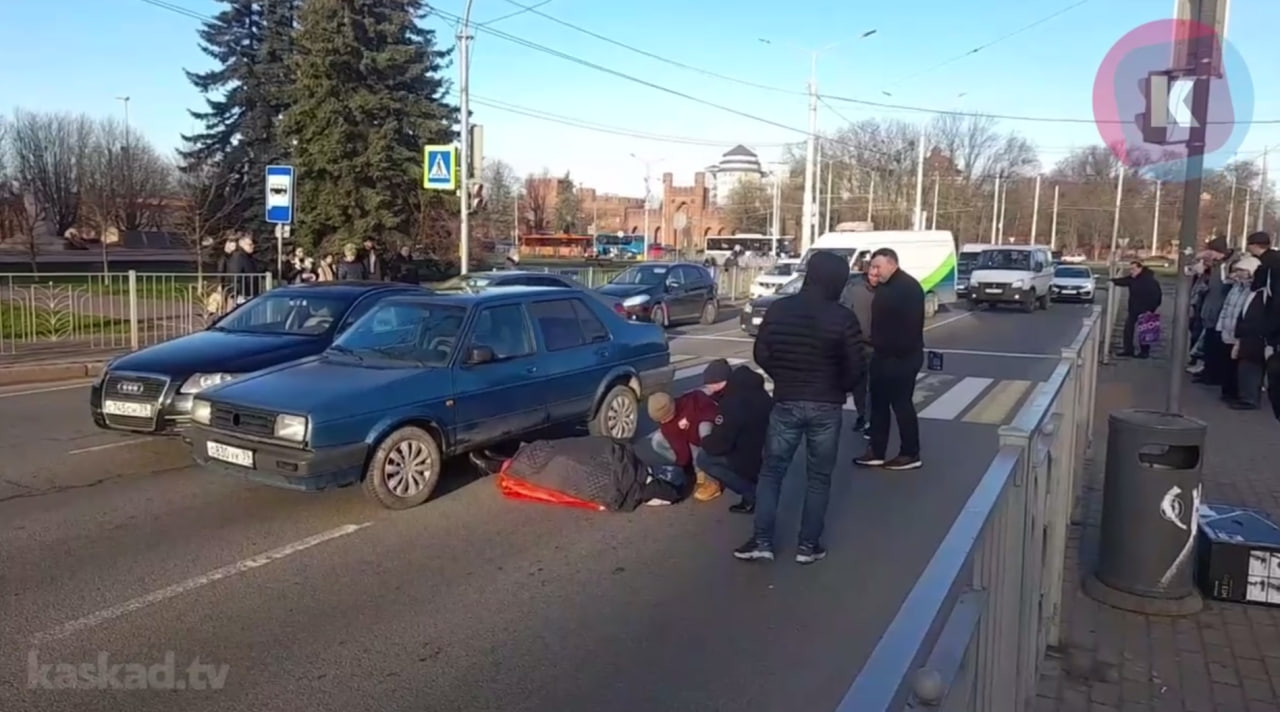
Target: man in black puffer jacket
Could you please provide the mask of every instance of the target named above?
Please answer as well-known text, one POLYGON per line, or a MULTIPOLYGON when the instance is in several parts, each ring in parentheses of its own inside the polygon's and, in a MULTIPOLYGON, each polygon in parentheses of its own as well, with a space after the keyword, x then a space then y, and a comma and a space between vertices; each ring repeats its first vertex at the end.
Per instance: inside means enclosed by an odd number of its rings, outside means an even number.
POLYGON ((781 483, 802 440, 806 443, 808 485, 803 507, 796 561, 808 565, 826 556, 822 541, 831 477, 836 460, 845 401, 865 370, 863 335, 855 314, 838 303, 849 276, 848 262, 833 253, 817 252, 809 259, 801 292, 782 298, 769 308, 759 329, 754 348, 754 360, 774 382, 774 401, 764 445, 764 460, 757 487, 754 532, 751 539, 733 553, 741 560, 772 560, 775 522, 781 483))
POLYGON ((730 507, 731 512, 749 514, 755 510, 755 490, 762 464, 762 452, 774 401, 765 389, 763 377, 748 366, 739 366, 730 372, 719 401, 719 409, 709 433, 701 438, 701 448, 694 453, 694 465, 701 471, 741 497, 740 502, 730 507))

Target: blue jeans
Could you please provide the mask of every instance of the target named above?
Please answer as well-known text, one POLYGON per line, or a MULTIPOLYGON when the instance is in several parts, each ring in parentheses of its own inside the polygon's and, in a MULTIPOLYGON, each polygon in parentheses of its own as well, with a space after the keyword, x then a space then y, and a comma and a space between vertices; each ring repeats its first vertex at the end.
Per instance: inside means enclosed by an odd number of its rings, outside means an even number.
POLYGON ((764 450, 764 462, 756 490, 756 509, 754 523, 754 534, 757 541, 770 543, 774 541, 775 525, 781 485, 802 440, 806 447, 806 470, 807 486, 802 512, 799 541, 803 544, 819 544, 823 535, 832 474, 837 458, 842 417, 842 404, 801 401, 777 402, 771 412, 764 450))
POLYGON ((694 461, 695 467, 717 481, 731 491, 741 496, 748 502, 754 501, 756 485, 735 471, 728 458, 724 456, 712 455, 700 449, 695 452, 694 461))

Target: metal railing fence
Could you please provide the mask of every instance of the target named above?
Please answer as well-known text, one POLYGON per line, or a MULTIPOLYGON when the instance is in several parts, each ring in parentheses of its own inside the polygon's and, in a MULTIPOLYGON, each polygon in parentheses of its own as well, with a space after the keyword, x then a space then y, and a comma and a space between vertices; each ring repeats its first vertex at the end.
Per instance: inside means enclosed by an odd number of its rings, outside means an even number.
POLYGON ((1048 380, 1038 387, 1010 425, 999 428, 1000 449, 844 698, 836 712, 894 712, 928 708, 951 712, 1026 712, 1033 707, 1041 665, 1047 647, 1059 644, 1065 557, 1075 486, 1090 448, 1100 343, 1104 325, 1100 306, 1094 308, 1048 380))

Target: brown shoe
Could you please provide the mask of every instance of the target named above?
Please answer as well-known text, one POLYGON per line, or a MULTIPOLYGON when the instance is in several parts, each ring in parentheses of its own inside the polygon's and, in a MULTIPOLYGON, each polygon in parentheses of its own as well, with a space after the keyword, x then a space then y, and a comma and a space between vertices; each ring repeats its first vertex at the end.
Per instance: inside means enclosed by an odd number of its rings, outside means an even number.
POLYGON ((886 470, 900 471, 922 468, 922 463, 919 457, 914 457, 903 455, 899 455, 884 463, 883 466, 886 470))
POLYGON ((854 459, 853 464, 859 467, 879 467, 884 465, 885 461, 884 457, 876 455, 872 450, 868 449, 863 455, 854 459))
POLYGON ((696 487, 694 493, 694 497, 697 501, 706 502, 714 500, 723 494, 723 486, 716 480, 699 471, 698 476, 699 482, 696 487))

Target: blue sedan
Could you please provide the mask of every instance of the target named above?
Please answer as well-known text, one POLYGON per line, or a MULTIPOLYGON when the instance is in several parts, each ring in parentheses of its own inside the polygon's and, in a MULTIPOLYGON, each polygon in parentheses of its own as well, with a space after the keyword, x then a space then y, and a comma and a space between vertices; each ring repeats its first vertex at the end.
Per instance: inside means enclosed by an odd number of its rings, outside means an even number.
POLYGON ((395 297, 381 301, 322 354, 210 388, 192 401, 192 427, 186 435, 196 461, 208 468, 276 486, 312 491, 362 482, 367 494, 389 509, 404 509, 426 502, 437 484, 444 458, 530 435, 550 427, 586 423, 592 433, 624 440, 634 437, 639 421, 639 401, 653 391, 668 388, 673 376, 666 336, 658 326, 627 322, 585 290, 527 287, 500 287, 465 293, 395 297))

